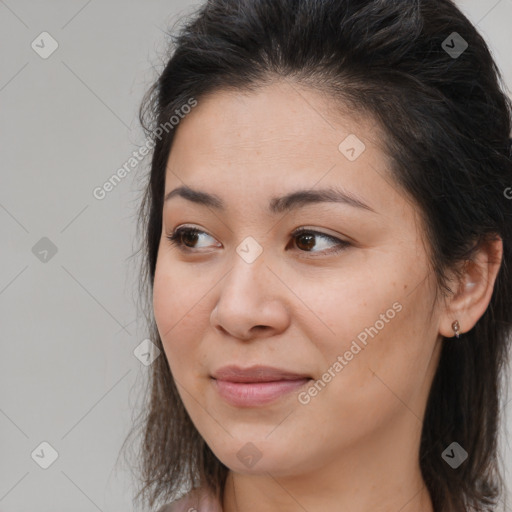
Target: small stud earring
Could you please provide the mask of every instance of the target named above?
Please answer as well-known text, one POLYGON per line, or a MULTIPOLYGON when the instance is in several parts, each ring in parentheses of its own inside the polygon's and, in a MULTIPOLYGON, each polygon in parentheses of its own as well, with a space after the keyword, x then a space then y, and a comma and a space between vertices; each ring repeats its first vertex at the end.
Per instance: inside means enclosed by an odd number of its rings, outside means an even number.
POLYGON ((459 333, 460 327, 458 320, 455 320, 452 324, 452 328, 454 331, 456 339, 457 338, 461 337, 459 333))

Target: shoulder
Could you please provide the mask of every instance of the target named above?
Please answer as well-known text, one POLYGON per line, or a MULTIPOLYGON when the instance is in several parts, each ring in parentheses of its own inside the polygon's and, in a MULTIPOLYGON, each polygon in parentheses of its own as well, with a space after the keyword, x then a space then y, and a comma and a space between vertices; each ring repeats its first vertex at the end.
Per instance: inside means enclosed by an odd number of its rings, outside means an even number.
POLYGON ((157 512, 222 512, 222 508, 218 499, 211 493, 204 489, 194 489, 186 494, 181 498, 158 509, 157 512))

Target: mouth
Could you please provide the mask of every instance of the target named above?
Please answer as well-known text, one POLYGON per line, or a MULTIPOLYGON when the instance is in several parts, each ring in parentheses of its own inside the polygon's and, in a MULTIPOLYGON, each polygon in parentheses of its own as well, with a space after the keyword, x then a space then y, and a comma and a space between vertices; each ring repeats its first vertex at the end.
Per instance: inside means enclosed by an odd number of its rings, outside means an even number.
POLYGON ((221 397, 228 403, 237 407, 251 407, 265 405, 300 389, 313 379, 309 376, 282 369, 265 366, 254 366, 246 369, 231 365, 218 370, 211 375, 212 384, 221 397))

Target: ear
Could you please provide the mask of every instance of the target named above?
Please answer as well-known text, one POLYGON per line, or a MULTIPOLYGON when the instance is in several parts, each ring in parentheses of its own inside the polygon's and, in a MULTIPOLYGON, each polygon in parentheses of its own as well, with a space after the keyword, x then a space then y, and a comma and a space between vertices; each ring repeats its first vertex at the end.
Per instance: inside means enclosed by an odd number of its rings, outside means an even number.
POLYGON ((495 238, 481 243, 472 259, 465 262, 462 276, 452 283, 454 293, 445 299, 445 306, 439 321, 439 333, 445 337, 454 337, 455 333, 451 324, 457 319, 459 323, 459 335, 471 330, 487 309, 492 295, 496 278, 501 265, 503 250, 503 243, 500 237, 495 238))

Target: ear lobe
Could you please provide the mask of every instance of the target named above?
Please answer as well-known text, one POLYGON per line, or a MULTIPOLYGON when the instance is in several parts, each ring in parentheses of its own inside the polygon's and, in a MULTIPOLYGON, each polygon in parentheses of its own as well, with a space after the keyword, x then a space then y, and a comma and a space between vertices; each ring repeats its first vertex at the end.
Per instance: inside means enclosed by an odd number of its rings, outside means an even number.
POLYGON ((454 285, 455 289, 454 294, 445 300, 445 307, 440 319, 439 333, 445 337, 453 337, 455 334, 452 324, 457 320, 460 327, 459 333, 461 336, 473 328, 489 306, 498 272, 501 265, 503 252, 503 242, 501 236, 482 242, 471 260, 465 260, 461 276, 454 285))

